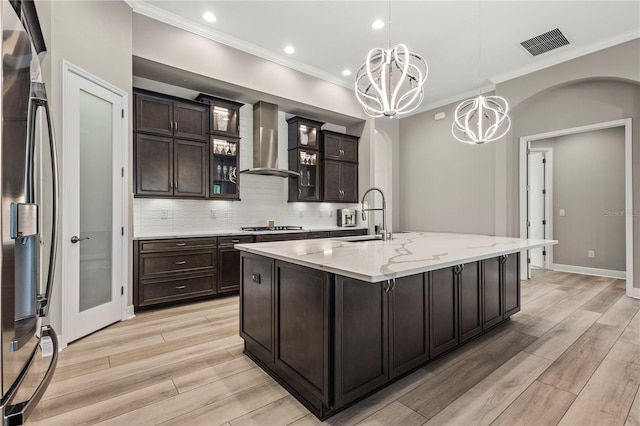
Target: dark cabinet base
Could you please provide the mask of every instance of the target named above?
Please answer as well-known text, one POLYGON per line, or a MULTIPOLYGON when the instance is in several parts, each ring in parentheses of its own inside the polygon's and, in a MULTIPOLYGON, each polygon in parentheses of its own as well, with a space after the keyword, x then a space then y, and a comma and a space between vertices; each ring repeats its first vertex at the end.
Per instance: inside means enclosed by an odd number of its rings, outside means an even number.
POLYGON ((241 335, 245 340, 245 353, 321 420, 325 419, 385 387, 439 357, 457 348, 509 320, 509 315, 519 309, 519 291, 518 254, 486 260, 377 283, 369 283, 248 253, 241 253, 243 268, 241 282, 241 335), (485 295, 485 283, 489 288, 489 294, 496 290, 499 307, 508 306, 497 316, 489 310, 490 319, 482 316, 493 295, 485 295), (495 274, 492 269, 493 265, 498 265, 495 274))

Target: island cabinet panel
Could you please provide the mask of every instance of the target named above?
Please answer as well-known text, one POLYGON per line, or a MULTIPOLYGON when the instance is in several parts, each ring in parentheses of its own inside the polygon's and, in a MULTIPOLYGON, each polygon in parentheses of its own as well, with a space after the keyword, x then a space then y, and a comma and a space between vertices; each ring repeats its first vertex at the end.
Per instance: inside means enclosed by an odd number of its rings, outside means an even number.
POLYGON ((335 401, 338 406, 346 404, 365 395, 384 384, 388 379, 388 335, 386 283, 369 283, 337 275, 335 287, 335 401))
POLYGON ((275 354, 275 367, 288 383, 295 383, 301 394, 308 400, 317 399, 328 407, 330 403, 329 350, 330 319, 329 300, 331 296, 329 274, 319 271, 287 263, 276 261, 275 280, 276 313, 275 322, 276 339, 275 354))
POLYGON ((262 362, 273 362, 274 336, 274 295, 273 260, 244 253, 241 258, 242 278, 242 284, 240 294, 240 334, 251 348, 252 353, 259 357, 262 362))
POLYGON ((459 301, 459 342, 461 343, 479 334, 482 330, 482 286, 480 268, 480 262, 473 262, 462 265, 457 268, 458 274, 457 273, 459 301))
POLYGON ((505 255, 502 268, 502 272, 504 292, 504 303, 505 309, 504 318, 508 317, 519 311, 520 311, 520 267, 519 257, 520 253, 513 253, 515 254, 505 255))
POLYGON ((504 316, 504 307, 502 294, 501 275, 501 264, 500 257, 487 259, 482 261, 483 275, 483 329, 486 329, 502 321, 504 316))
POLYGON ((430 302, 430 353, 432 357, 440 354, 450 349, 458 344, 458 294, 454 268, 446 268, 438 270, 432 271, 428 273, 429 280, 430 302))
POLYGON ((416 275, 397 279, 392 288, 388 293, 389 299, 389 344, 390 376, 391 380, 424 363, 429 359, 429 317, 428 286, 424 274, 416 275))

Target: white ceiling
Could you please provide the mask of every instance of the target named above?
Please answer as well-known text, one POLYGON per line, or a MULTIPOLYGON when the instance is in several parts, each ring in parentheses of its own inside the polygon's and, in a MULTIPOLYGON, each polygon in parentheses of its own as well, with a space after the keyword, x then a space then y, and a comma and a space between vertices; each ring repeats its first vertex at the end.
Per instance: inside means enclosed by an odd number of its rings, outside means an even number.
POLYGON ((209 1, 129 0, 135 11, 193 31, 210 38, 350 88, 357 70, 364 60, 368 51, 375 47, 386 47, 391 37, 391 44, 404 43, 410 50, 423 56, 430 66, 423 105, 419 111, 456 100, 505 80, 635 38, 640 37, 640 1, 405 1, 209 1), (572 44, 534 58, 518 43, 558 27, 572 44), (212 11, 218 19, 215 23, 207 23, 201 18, 205 11, 212 11), (371 23, 376 19, 383 19, 387 24, 382 30, 372 30, 371 23), (283 49, 289 43, 297 49, 293 55, 284 54, 283 49), (351 77, 342 77, 341 71, 346 68, 354 71, 351 77), (390 7, 392 25, 388 25, 390 7))

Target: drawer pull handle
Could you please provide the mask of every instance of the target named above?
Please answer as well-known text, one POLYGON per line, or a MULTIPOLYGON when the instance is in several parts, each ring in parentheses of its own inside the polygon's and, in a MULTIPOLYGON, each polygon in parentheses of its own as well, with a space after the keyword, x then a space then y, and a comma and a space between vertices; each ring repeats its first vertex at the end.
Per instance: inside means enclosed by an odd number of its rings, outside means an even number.
POLYGON ((238 239, 234 239, 233 238, 232 243, 238 243, 241 241, 238 239))
POLYGON ((186 245, 186 243, 176 243, 176 246, 181 247, 186 245))
POLYGON ((176 261, 175 264, 178 265, 183 265, 187 263, 187 262, 183 260, 181 261, 176 261))
POLYGON ((181 289, 179 290, 184 289, 187 287, 184 285, 180 285, 182 286, 176 286, 175 289, 181 289))

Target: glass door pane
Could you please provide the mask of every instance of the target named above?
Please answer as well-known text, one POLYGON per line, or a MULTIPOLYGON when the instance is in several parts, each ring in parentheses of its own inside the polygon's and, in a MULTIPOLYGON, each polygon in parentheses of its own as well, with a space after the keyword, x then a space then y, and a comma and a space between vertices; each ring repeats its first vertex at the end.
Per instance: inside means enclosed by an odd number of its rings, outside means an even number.
POLYGON ((80 238, 89 238, 80 242, 79 305, 80 312, 99 306, 112 300, 112 177, 112 139, 112 103, 84 91, 80 91, 80 98, 80 220, 80 238))

